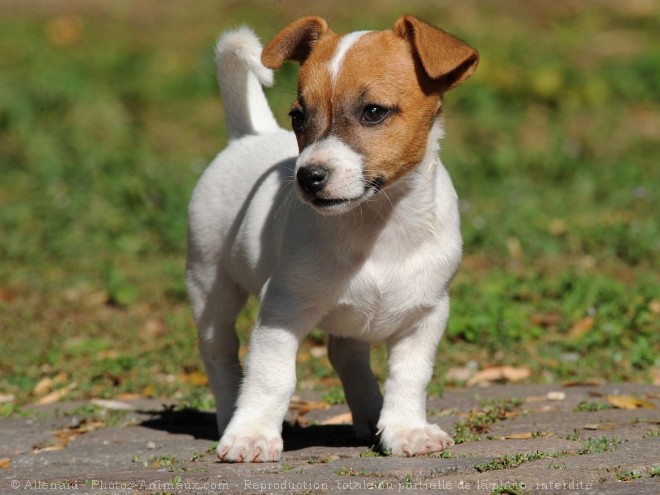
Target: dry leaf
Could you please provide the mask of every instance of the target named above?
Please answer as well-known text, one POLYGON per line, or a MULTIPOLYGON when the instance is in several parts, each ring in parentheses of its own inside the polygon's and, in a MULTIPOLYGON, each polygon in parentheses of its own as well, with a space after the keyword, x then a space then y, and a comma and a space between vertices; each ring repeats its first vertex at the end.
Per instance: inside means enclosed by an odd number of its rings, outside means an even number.
POLYGON ((15 402, 15 396, 12 394, 0 394, 0 404, 5 403, 15 402))
POLYGON ((33 451, 34 454, 39 454, 37 453, 45 452, 62 450, 66 447, 60 444, 58 445, 54 445, 43 447, 44 448, 39 447, 35 447, 33 451))
POLYGON ((607 423, 599 424, 595 423, 597 424, 586 424, 583 428, 583 429, 588 430, 606 430, 615 429, 619 426, 615 423, 607 423))
POLYGON ((617 408, 622 409, 626 409, 628 410, 642 408, 655 408, 654 404, 650 402, 640 398, 632 396, 614 395, 609 395, 605 398, 610 404, 617 408))
POLYGON ((568 333, 568 337, 572 339, 577 338, 592 328, 594 323, 594 318, 591 316, 587 316, 574 324, 568 333))
POLYGON ((125 401, 130 400, 136 400, 144 398, 142 395, 134 393, 122 393, 117 396, 117 400, 125 401))
POLYGON ((532 316, 532 323, 539 326, 546 327, 552 327, 556 326, 560 323, 562 319, 560 315, 554 314, 536 314, 532 316))
POLYGON ((660 368, 651 368, 651 373, 652 381, 653 385, 658 386, 660 386, 660 368))
POLYGON ((503 436, 502 439, 530 439, 534 438, 534 436, 532 432, 524 432, 520 433, 515 433, 503 436))
POLYGON ((66 396, 69 392, 77 387, 77 382, 72 382, 72 383, 60 389, 54 391, 35 402, 36 405, 45 405, 54 403, 59 401, 66 396))
POLYGON ((134 405, 119 401, 115 400, 94 399, 90 402, 95 405, 106 409, 115 410, 124 410, 126 411, 131 410, 135 410, 136 408, 134 405))
POLYGON ((593 379, 589 380, 569 381, 562 382, 562 386, 567 387, 591 386, 599 386, 604 385, 605 381, 601 379, 593 379))
POLYGON ((657 315, 660 314, 660 299, 652 299, 654 300, 650 301, 648 305, 649 309, 652 313, 657 315))
POLYGON ((322 425, 330 425, 351 424, 352 422, 352 416, 350 412, 337 415, 322 421, 322 425))
POLYGON ((33 389, 32 393, 37 396, 41 396, 49 393, 52 389, 53 384, 53 380, 49 377, 44 377, 37 383, 33 389))
POLYGON ((519 382, 531 376, 531 372, 529 368, 523 367, 515 368, 511 366, 503 366, 499 367, 488 368, 477 373, 468 380, 466 384, 469 387, 482 384, 487 385, 492 382, 504 381, 507 382, 519 382))
POLYGON ((10 466, 11 462, 9 458, 1 458, 0 461, 0 469, 8 469, 10 466))
POLYGON ((546 394, 547 399, 553 401, 559 401, 564 400, 566 396, 565 392, 559 391, 551 391, 546 394))
POLYGON ((300 398, 296 396, 293 396, 290 402, 289 409, 296 412, 300 415, 304 415, 311 411, 318 410, 322 410, 326 409, 331 406, 325 402, 313 401, 307 401, 300 398))
POLYGON ((206 374, 202 372, 198 371, 193 372, 188 374, 183 374, 179 376, 179 381, 185 382, 195 386, 204 386, 208 385, 208 379, 206 374))
POLYGON ((475 367, 467 365, 468 366, 450 368, 447 372, 445 376, 446 380, 450 382, 456 382, 463 383, 470 379, 476 372, 475 367))

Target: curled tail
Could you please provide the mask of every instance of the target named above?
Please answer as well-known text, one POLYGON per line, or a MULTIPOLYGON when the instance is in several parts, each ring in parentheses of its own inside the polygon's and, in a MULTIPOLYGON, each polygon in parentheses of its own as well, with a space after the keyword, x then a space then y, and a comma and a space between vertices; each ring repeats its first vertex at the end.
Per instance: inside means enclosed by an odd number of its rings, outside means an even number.
POLYGON ((280 129, 274 117, 263 92, 262 85, 269 86, 273 85, 273 71, 265 67, 261 62, 262 47, 259 40, 253 31, 247 27, 242 27, 233 31, 227 32, 220 37, 216 45, 217 76, 224 103, 226 120, 229 138, 233 139, 250 134, 258 134, 272 132, 280 129))

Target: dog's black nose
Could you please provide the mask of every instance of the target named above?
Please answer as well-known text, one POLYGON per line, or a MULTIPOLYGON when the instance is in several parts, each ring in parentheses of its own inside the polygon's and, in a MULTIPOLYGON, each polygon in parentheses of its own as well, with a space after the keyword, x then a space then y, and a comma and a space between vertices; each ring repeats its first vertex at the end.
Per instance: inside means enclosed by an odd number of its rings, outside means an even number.
POLYGON ((297 180, 300 186, 307 195, 313 196, 322 190, 326 183, 329 175, 329 171, 324 165, 311 165, 309 166, 304 166, 299 169, 297 173, 297 180))

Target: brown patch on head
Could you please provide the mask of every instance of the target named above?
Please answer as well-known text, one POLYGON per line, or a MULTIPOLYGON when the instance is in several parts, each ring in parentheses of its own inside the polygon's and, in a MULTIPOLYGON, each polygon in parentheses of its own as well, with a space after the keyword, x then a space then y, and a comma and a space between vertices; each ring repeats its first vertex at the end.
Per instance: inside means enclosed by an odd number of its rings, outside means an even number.
POLYGON ((300 125, 296 132, 300 150, 329 135, 333 134, 363 157, 365 183, 383 187, 394 182, 417 166, 424 158, 430 131, 439 113, 443 92, 458 85, 471 75, 478 61, 477 53, 458 39, 411 16, 398 19, 391 31, 373 31, 360 36, 346 51, 333 80, 329 63, 335 55, 341 38, 330 30, 323 19, 312 17, 299 20, 286 27, 264 50, 262 59, 268 67, 277 68, 286 60, 298 60, 302 64, 299 78, 298 101, 294 102, 292 113, 300 125))
POLYGON ((346 54, 343 65, 336 82, 333 98, 333 132, 365 158, 365 173, 367 180, 385 179, 385 185, 392 183, 419 164, 425 153, 428 136, 441 104, 441 93, 433 90, 432 81, 421 71, 408 42, 390 31, 369 33, 360 38, 346 54), (386 109, 389 113, 381 123, 370 125, 364 123, 363 114, 370 105, 386 109))

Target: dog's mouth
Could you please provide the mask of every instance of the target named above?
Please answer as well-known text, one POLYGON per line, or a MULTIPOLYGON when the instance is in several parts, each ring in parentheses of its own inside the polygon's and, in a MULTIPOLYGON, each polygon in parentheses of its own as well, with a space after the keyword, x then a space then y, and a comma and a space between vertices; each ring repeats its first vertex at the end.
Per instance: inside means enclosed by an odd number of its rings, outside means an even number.
POLYGON ((346 198, 332 198, 314 197, 309 199, 311 205, 325 213, 334 214, 339 214, 349 210, 353 207, 369 199, 384 188, 385 178, 380 176, 370 181, 365 185, 363 194, 356 197, 346 198))

